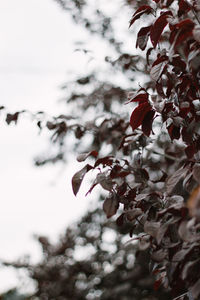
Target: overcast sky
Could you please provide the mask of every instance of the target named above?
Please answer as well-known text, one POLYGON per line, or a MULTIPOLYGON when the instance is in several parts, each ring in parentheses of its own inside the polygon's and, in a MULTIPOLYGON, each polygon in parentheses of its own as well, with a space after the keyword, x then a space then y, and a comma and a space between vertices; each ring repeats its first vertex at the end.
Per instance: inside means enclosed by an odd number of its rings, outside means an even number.
MULTIPOLYGON (((72 36, 84 38, 84 32, 74 26, 68 17, 53 0, 0 0, 0 105, 5 105, 11 113, 24 108, 33 111, 44 110, 53 113, 62 110, 62 106, 58 105, 57 100, 63 96, 59 88, 62 83, 66 81, 72 70, 84 70, 81 54, 74 51, 72 36)), ((33 260, 37 260, 39 256, 39 247, 32 238, 32 234, 45 234, 55 239, 58 234, 62 232, 67 225, 81 215, 88 205, 89 198, 79 197, 75 199, 71 190, 71 178, 78 166, 73 163, 65 168, 61 165, 56 167, 50 166, 43 168, 34 168, 33 163, 33 157, 45 149, 47 136, 43 135, 39 136, 37 128, 28 120, 21 119, 18 126, 7 126, 1 116, 0 138, 1 144, 0 166, 1 200, 0 235, 0 259, 12 260, 26 254, 31 254, 33 260)), ((16 277, 13 272, 0 268, 0 292, 16 285, 16 277)))

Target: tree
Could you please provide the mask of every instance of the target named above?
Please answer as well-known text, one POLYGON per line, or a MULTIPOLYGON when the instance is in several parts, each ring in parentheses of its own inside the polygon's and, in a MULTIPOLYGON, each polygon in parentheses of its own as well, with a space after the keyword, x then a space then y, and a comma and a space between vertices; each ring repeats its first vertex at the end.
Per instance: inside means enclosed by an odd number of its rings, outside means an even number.
POLYGON ((56 244, 51 244, 45 236, 37 237, 43 251, 43 259, 37 264, 29 264, 21 262, 17 262, 12 265, 16 268, 24 268, 28 271, 29 275, 36 283, 36 291, 34 295, 30 296, 31 300, 39 299, 43 300, 47 299, 51 300, 55 299, 62 300, 70 299, 74 300, 93 299, 100 299, 104 300, 115 299, 136 299, 140 300, 149 299, 153 300, 161 299, 165 300, 169 299, 169 294, 162 289, 155 291, 153 287, 154 279, 149 272, 148 260, 149 256, 147 251, 141 252, 137 258, 137 263, 134 267, 135 256, 137 248, 136 243, 129 243, 125 244, 123 240, 129 229, 127 225, 122 228, 117 228, 115 223, 108 221, 101 208, 89 212, 76 224, 67 228, 65 233, 60 238, 56 244))
MULTIPOLYGON (((72 131, 77 139, 76 149, 81 152, 77 159, 81 162, 89 160, 73 177, 72 183, 74 194, 78 193, 84 177, 89 171, 94 178, 89 193, 99 184, 106 194, 103 209, 108 218, 116 215, 118 226, 130 225, 130 236, 137 235, 139 251, 142 245, 149 254, 149 262, 156 277, 154 289, 162 285, 171 290, 172 298, 182 299, 187 293, 191 299, 198 299, 200 292, 199 261, 200 247, 199 225, 200 189, 199 181, 200 167, 199 157, 200 143, 199 93, 200 39, 200 7, 196 0, 183 0, 125 1, 130 11, 135 8, 129 24, 132 29, 145 16, 146 25, 139 23, 139 31, 137 31, 136 48, 140 50, 134 55, 125 48, 125 40, 118 41, 111 19, 104 10, 94 8, 94 13, 88 14, 88 2, 81 0, 72 1, 56 0, 67 11, 72 11, 72 17, 92 34, 99 35, 113 47, 113 59, 106 55, 105 61, 114 75, 110 78, 103 69, 103 77, 97 70, 76 79, 74 87, 67 92, 66 100, 72 108, 72 114, 59 116, 47 121, 38 121, 39 128, 47 127, 52 134, 52 141, 60 145, 56 156, 35 161, 37 165, 64 159, 65 153, 65 144, 72 131), (117 77, 124 78, 117 84, 117 77), (126 101, 129 93, 127 106, 123 105, 126 101), (140 84, 138 89, 136 82, 140 84)), ((16 121, 18 115, 7 115, 7 122, 16 121)), ((88 49, 82 49, 87 55, 88 49)))

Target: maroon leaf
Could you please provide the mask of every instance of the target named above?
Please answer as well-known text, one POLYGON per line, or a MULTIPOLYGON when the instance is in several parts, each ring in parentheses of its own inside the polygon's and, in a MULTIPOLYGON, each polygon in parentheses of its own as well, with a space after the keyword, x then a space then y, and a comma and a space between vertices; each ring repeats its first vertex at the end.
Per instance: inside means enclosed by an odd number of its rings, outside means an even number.
POLYGON ((191 8, 185 0, 180 0, 179 3, 178 17, 180 17, 185 14, 189 11, 191 10, 191 8))
POLYGON ((83 179, 86 173, 92 169, 94 168, 91 165, 87 164, 86 166, 76 173, 74 175, 72 179, 72 187, 74 195, 76 196, 78 192, 81 185, 83 179))
POLYGON ((151 110, 151 107, 149 103, 143 103, 137 107, 132 113, 130 119, 130 124, 131 126, 133 131, 141 125, 142 125, 142 123, 146 114, 151 110))
POLYGON ((116 222, 117 226, 121 227, 122 225, 123 227, 124 221, 124 215, 126 214, 122 213, 117 219, 116 222))
POLYGON ((176 71, 178 70, 184 72, 186 68, 186 63, 182 60, 180 56, 178 55, 179 56, 174 56, 172 60, 172 66, 176 67, 173 69, 176 71))
POLYGON ((146 93, 139 93, 141 94, 137 94, 136 96, 131 97, 129 102, 127 103, 135 102, 139 102, 141 104, 149 101, 148 100, 149 95, 146 93))
POLYGON ((140 29, 137 36, 136 47, 137 49, 138 45, 140 49, 143 50, 145 49, 147 44, 150 32, 150 30, 152 26, 153 25, 145 27, 144 27, 140 29))
POLYGON ((132 26, 135 21, 141 17, 144 13, 149 14, 152 10, 152 8, 151 7, 147 5, 144 5, 142 6, 136 10, 136 11, 133 15, 130 21, 129 29, 132 26))
POLYGON ((147 136, 149 136, 152 130, 153 117, 154 117, 155 112, 154 110, 150 110, 145 116, 142 122, 142 129, 143 133, 147 136))
POLYGON ((107 157, 100 158, 96 161, 94 166, 95 168, 99 165, 102 164, 104 166, 111 166, 113 163, 113 157, 111 156, 105 156, 107 157))
POLYGON ((187 156, 188 159, 191 159, 194 155, 196 151, 195 147, 192 143, 192 145, 189 145, 189 146, 185 148, 185 152, 187 156))
POLYGON ((174 126, 172 123, 171 125, 167 127, 168 132, 170 136, 171 140, 177 139, 177 141, 180 137, 180 127, 174 126))
POLYGON ((115 196, 113 194, 111 197, 107 198, 106 199, 103 204, 103 209, 106 214, 107 218, 109 218, 116 214, 117 210, 119 206, 119 204, 115 196))
POLYGON ((94 183, 87 192, 85 196, 86 196, 90 193, 91 193, 94 188, 98 183, 94 183))
POLYGON ((150 61, 149 58, 151 54, 152 50, 154 50, 154 48, 152 47, 148 49, 146 55, 147 64, 150 65, 150 61))
POLYGON ((163 280, 164 279, 160 278, 154 282, 154 290, 157 291, 161 285, 163 280))
POLYGON ((193 36, 192 33, 195 24, 192 20, 188 19, 184 19, 186 20, 183 20, 177 24, 172 26, 171 34, 170 36, 170 40, 171 44, 175 41, 175 47, 188 38, 193 36))
POLYGON ((11 114, 8 113, 6 117, 6 121, 8 125, 12 122, 14 122, 16 125, 18 120, 19 114, 19 112, 15 112, 17 113, 11 114))
POLYGON ((124 183, 117 188, 117 194, 120 196, 124 195, 127 189, 127 185, 125 181, 124 183))
POLYGON ((82 162, 86 160, 89 156, 95 157, 95 159, 98 155, 98 152, 94 150, 86 153, 83 153, 79 155, 78 154, 77 161, 82 162))
POLYGON ((156 89, 159 95, 164 98, 166 97, 165 93, 163 89, 163 84, 158 82, 156 82, 156 89))
POLYGON ((172 12, 170 11, 168 11, 164 13, 155 21, 154 25, 151 28, 150 35, 151 41, 153 45, 154 48, 156 48, 157 44, 164 29, 168 23, 167 18, 168 20, 169 16, 172 16, 172 12))

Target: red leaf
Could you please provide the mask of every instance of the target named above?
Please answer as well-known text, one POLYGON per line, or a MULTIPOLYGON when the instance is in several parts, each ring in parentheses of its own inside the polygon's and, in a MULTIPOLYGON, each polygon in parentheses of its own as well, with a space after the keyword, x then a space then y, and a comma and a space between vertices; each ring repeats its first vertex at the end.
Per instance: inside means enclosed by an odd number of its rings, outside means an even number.
POLYGON ((175 41, 175 47, 181 43, 181 42, 185 41, 188 37, 192 37, 192 33, 194 26, 195 25, 193 21, 189 19, 185 19, 178 23, 178 24, 171 26, 171 31, 170 40, 171 44, 175 41))
POLYGON ((152 47, 148 49, 146 55, 147 64, 149 65, 150 64, 149 57, 151 54, 152 50, 154 50, 154 48, 152 47))
POLYGON ((125 181, 124 183, 117 188, 117 194, 120 196, 124 195, 127 189, 127 185, 125 181))
POLYGON ((93 151, 85 153, 83 153, 79 155, 78 154, 77 161, 82 162, 86 160, 89 156, 92 156, 96 158, 98 156, 98 152, 94 150, 93 151))
POLYGON ((117 210, 119 206, 119 204, 115 196, 113 194, 111 197, 107 198, 106 199, 103 204, 103 209, 107 216, 107 218, 109 218, 116 214, 117 210))
POLYGON ((123 213, 117 218, 116 222, 117 226, 120 226, 118 227, 123 226, 124 222, 124 215, 126 214, 123 213))
POLYGON ((148 94, 146 93, 142 93, 140 94, 139 94, 130 99, 131 100, 127 103, 136 102, 138 102, 142 104, 143 103, 149 102, 148 101, 148 94))
POLYGON ((130 21, 129 29, 132 26, 134 22, 138 19, 145 13, 149 14, 152 10, 152 8, 151 7, 147 5, 144 5, 142 6, 136 10, 136 11, 133 15, 130 21))
POLYGON ((94 188, 98 183, 94 183, 87 192, 85 196, 86 196, 91 193, 94 188))
POLYGON ((186 63, 179 57, 181 56, 175 56, 174 58, 173 56, 172 62, 172 66, 175 67, 176 70, 180 70, 180 71, 184 72, 186 68, 186 63))
POLYGON ((107 157, 100 158, 96 161, 94 166, 95 168, 99 165, 102 164, 104 166, 111 166, 113 163, 113 157, 111 156, 105 156, 107 157))
POLYGON ((171 11, 166 11, 168 12, 163 13, 155 22, 153 26, 151 27, 150 36, 152 43, 155 49, 162 33, 165 27, 168 23, 167 18, 171 15, 172 17, 172 15, 171 11))
POLYGON ((142 130, 145 135, 148 136, 150 135, 152 128, 153 119, 155 112, 154 110, 150 110, 145 116, 142 123, 142 130))
POLYGON ((150 103, 146 102, 141 104, 132 112, 130 119, 130 124, 132 128, 133 131, 141 125, 143 121, 145 116, 151 109, 150 103))
POLYGON ((164 98, 166 97, 163 89, 163 84, 158 82, 156 82, 156 89, 159 95, 164 98))
POLYGON ((6 121, 8 125, 12 122, 14 122, 16 125, 18 120, 19 114, 19 112, 17 112, 13 114, 8 113, 6 117, 6 121))
POLYGON ((91 165, 87 164, 86 166, 76 173, 74 175, 72 179, 72 187, 74 195, 76 196, 78 192, 81 185, 83 179, 86 173, 92 169, 94 168, 91 165))
POLYGON ((185 152, 189 160, 190 159, 194 156, 194 155, 196 151, 195 152, 195 147, 193 144, 185 148, 185 152))
POLYGON ((161 285, 163 280, 164 279, 160 278, 154 282, 154 290, 157 291, 161 285))
POLYGON ((177 139, 177 141, 180 137, 180 127, 175 126, 172 124, 168 126, 167 129, 170 136, 171 140, 177 139))
POLYGON ((184 14, 186 14, 189 10, 190 12, 191 8, 185 0, 180 0, 179 3, 178 17, 180 17, 184 14))
POLYGON ((143 50, 145 49, 148 41, 149 33, 150 35, 150 30, 152 26, 153 25, 145 27, 144 27, 140 29, 137 36, 136 47, 137 49, 138 45, 140 49, 143 50))

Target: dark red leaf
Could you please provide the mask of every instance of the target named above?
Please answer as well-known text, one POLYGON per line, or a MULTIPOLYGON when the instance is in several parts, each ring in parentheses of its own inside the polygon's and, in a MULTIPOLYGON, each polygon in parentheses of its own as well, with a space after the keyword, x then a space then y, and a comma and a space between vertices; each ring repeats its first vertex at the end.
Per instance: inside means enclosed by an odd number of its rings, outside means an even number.
POLYGON ((150 96, 146 93, 142 93, 140 94, 135 95, 137 96, 132 97, 128 103, 135 102, 143 103, 148 102, 148 97, 150 96))
POLYGON ((154 282, 154 290, 157 291, 161 285, 163 280, 164 279, 160 278, 154 282))
POLYGON ((166 11, 168 12, 163 13, 155 22, 153 26, 151 28, 150 35, 151 41, 153 45, 154 49, 156 47, 162 33, 164 29, 168 23, 167 18, 169 18, 169 16, 172 16, 172 12, 170 11, 166 11))
POLYGON ((91 193, 94 188, 98 183, 94 183, 87 192, 85 196, 86 196, 91 193))
POLYGON ((158 93, 161 97, 165 98, 166 96, 163 89, 163 84, 159 82, 156 82, 156 89, 158 93))
POLYGON ((115 195, 110 196, 112 197, 106 198, 106 199, 103 204, 103 209, 107 216, 107 218, 109 218, 116 214, 117 210, 119 206, 119 204, 115 196, 115 195))
POLYGON ((194 156, 194 155, 196 151, 195 147, 192 143, 192 145, 189 145, 189 146, 185 148, 185 152, 189 160, 190 159, 194 156))
POLYGON ((170 136, 171 140, 178 139, 180 138, 180 127, 174 126, 172 123, 171 125, 167 127, 168 132, 170 136))
POLYGON ((149 33, 150 35, 150 30, 152 26, 153 25, 145 27, 144 27, 140 29, 137 36, 136 47, 137 49, 138 45, 140 49, 143 50, 145 49, 148 41, 149 33))
POLYGON ((174 68, 175 66, 175 71, 178 70, 182 71, 183 72, 184 72, 186 68, 186 63, 179 57, 181 56, 175 56, 174 58, 173 56, 172 62, 173 63, 171 63, 174 68))
POLYGON ((94 150, 86 153, 83 153, 79 155, 78 154, 77 161, 82 162, 86 160, 89 156, 91 156, 95 158, 98 156, 98 152, 94 150))
POLYGON ((138 106, 132 113, 130 119, 130 124, 132 128, 133 131, 141 125, 142 125, 142 123, 146 114, 151 110, 151 107, 149 103, 147 102, 148 103, 143 103, 138 106))
POLYGON ((124 215, 126 214, 123 213, 117 218, 116 222, 117 226, 120 226, 118 227, 123 226, 124 222, 124 215))
POLYGON ((142 129, 143 133, 147 136, 149 136, 152 130, 153 117, 154 117, 155 112, 154 110, 150 110, 145 116, 142 122, 142 129))
POLYGON ((135 21, 141 17, 144 13, 149 14, 152 10, 152 8, 151 7, 147 5, 144 5, 142 6, 136 10, 136 11, 133 15, 130 21, 130 23, 129 27, 131 27, 135 21))
POLYGON ((117 194, 120 196, 124 195, 127 189, 127 185, 125 181, 124 183, 117 188, 117 194))
POLYGON ((16 125, 18 120, 19 114, 19 112, 17 112, 13 114, 8 113, 6 117, 6 121, 8 125, 12 122, 14 122, 16 125))
POLYGON ((154 48, 152 47, 148 49, 146 55, 147 64, 150 65, 149 57, 151 54, 152 50, 154 50, 154 48))
POLYGON ((186 19, 171 27, 170 41, 172 45, 175 39, 175 47, 181 43, 181 42, 185 41, 188 37, 192 37, 193 36, 192 32, 195 25, 195 23, 190 19, 186 19))
POLYGON ((94 167, 95 169, 98 165, 102 164, 104 166, 111 166, 113 163, 113 157, 111 156, 105 156, 107 157, 99 158, 95 163, 94 167))
POLYGON ((191 8, 185 0, 180 0, 178 4, 179 5, 178 16, 179 17, 180 17, 185 14, 189 11, 191 10, 191 8))
POLYGON ((81 185, 83 179, 86 173, 92 169, 94 168, 91 165, 87 164, 86 166, 76 173, 74 175, 72 179, 72 187, 74 195, 76 196, 78 192, 81 185))

